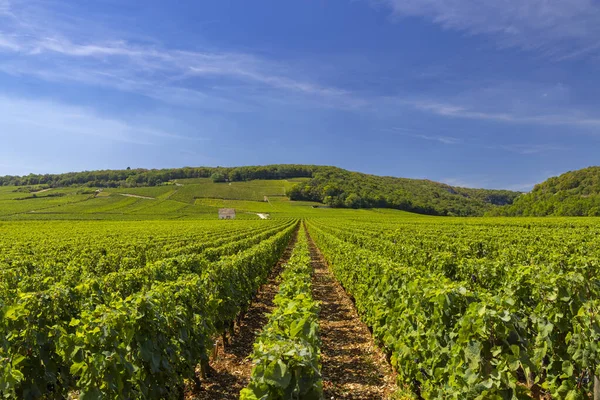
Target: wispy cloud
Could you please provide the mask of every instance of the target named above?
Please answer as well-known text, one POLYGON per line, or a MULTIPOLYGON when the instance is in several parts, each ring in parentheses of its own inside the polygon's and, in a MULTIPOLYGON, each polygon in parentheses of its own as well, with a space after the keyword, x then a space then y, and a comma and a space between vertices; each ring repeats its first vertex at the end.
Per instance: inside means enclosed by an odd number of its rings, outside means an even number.
POLYGON ((419 134, 415 134, 414 137, 422 139, 432 141, 436 141, 445 144, 456 144, 460 142, 460 139, 452 137, 444 136, 432 136, 419 134))
POLYGON ((136 121, 128 121, 112 118, 103 117, 94 111, 83 107, 72 106, 49 100, 35 100, 18 97, 0 96, 0 113, 3 117, 0 121, 0 137, 19 136, 25 132, 34 137, 38 136, 53 137, 59 142, 66 138, 83 138, 87 137, 110 142, 120 142, 145 145, 155 144, 155 139, 186 140, 196 140, 166 131, 146 126, 136 121))
POLYGON ((548 114, 533 112, 520 113, 516 112, 488 111, 482 111, 472 107, 438 101, 413 101, 415 102, 407 102, 419 110, 447 117, 493 121, 520 124, 529 124, 554 126, 558 125, 588 127, 596 128, 600 127, 600 118, 592 117, 581 112, 574 112, 564 111, 556 113, 548 114))
MULTIPOLYGON (((552 152, 569 150, 569 147, 562 145, 547 143, 520 143, 498 144, 490 144, 485 142, 480 138, 459 138, 445 135, 429 134, 423 134, 418 130, 410 128, 394 127, 385 130, 404 136, 431 141, 435 141, 440 143, 449 145, 462 144, 466 144, 470 146, 483 149, 498 150, 510 152, 523 155, 531 155, 552 152)), ((449 178, 448 183, 452 180, 454 178, 449 178)), ((474 183, 472 181, 468 183, 474 183)))
MULTIPOLYGON (((30 13, 21 7, 12 7, 7 0, 0 0, 0 53, 11 54, 11 60, 0 62, 0 70, 14 75, 34 75, 39 78, 57 81, 73 81, 90 85, 101 85, 142 94, 154 98, 156 87, 167 93, 161 100, 166 101, 184 96, 194 102, 204 95, 218 98, 217 90, 209 84, 190 83, 194 78, 222 77, 221 88, 228 87, 237 89, 242 85, 263 87, 263 91, 278 91, 291 96, 307 96, 320 105, 329 105, 339 107, 355 107, 363 103, 344 90, 309 80, 298 79, 289 66, 251 54, 213 50, 189 51, 164 47, 158 44, 136 43, 125 39, 109 40, 102 38, 93 38, 82 39, 83 35, 69 35, 78 38, 76 42, 68 38, 69 26, 47 10, 30 13)), ((238 99, 244 97, 238 91, 238 99)), ((278 101, 283 98, 280 93, 278 101)))
MULTIPOLYGON (((481 149, 498 150, 510 152, 523 155, 529 155, 540 154, 549 152, 566 151, 571 149, 567 146, 549 143, 519 143, 497 144, 490 144, 481 139, 476 137, 466 138, 460 138, 451 136, 434 134, 425 134, 418 130, 410 128, 396 127, 385 129, 385 130, 400 135, 430 141, 435 141, 440 143, 450 145, 463 144, 481 149)), ((448 178, 447 183, 449 183, 454 178, 448 178)), ((461 186, 456 182, 463 183, 465 182, 456 181, 454 184, 461 186)), ((467 183, 474 183, 472 181, 467 183)))
POLYGON ((439 25, 446 29, 455 30, 475 35, 480 34, 494 36, 500 47, 518 47, 523 49, 540 51, 550 56, 560 58, 590 54, 598 54, 600 43, 600 4, 593 0, 507 0, 499 1, 477 0, 372 0, 372 3, 389 5, 396 17, 420 17, 439 25))
MULTIPOLYGON (((556 125, 600 128, 600 119, 594 111, 581 111, 566 104, 552 108, 545 99, 525 99, 538 106, 497 103, 498 96, 506 102, 515 97, 515 92, 497 93, 467 93, 463 96, 449 97, 433 96, 414 99, 409 93, 392 99, 376 93, 363 93, 311 79, 310 74, 278 61, 248 53, 210 49, 192 51, 169 48, 152 41, 127 40, 127 36, 83 34, 79 25, 71 23, 48 9, 47 4, 32 0, 37 6, 34 13, 23 5, 30 2, 0 0, 0 55, 7 54, 0 60, 0 72, 16 76, 31 76, 48 81, 62 83, 67 82, 109 88, 142 95, 172 105, 222 112, 246 112, 264 109, 265 105, 296 104, 318 108, 331 107, 363 113, 387 113, 386 117, 397 115, 397 106, 443 117, 493 121, 515 124, 556 125), (79 34, 71 34, 79 29, 79 34)), ((562 20, 559 12, 563 7, 550 2, 545 6, 536 0, 531 4, 549 8, 544 12, 520 6, 513 0, 504 1, 502 10, 488 2, 459 0, 386 0, 398 16, 418 16, 429 18, 452 29, 459 29, 472 33, 494 33, 506 31, 500 28, 513 20, 523 24, 531 18, 548 18, 545 26, 554 27, 562 20), (498 27, 486 27, 492 13, 510 16, 499 18, 498 27)), ((455 144, 460 141, 453 136, 414 132, 412 137, 447 144, 455 144)), ((572 16, 575 21, 587 10, 592 12, 597 7, 582 0, 576 0, 572 16)), ((563 99, 569 95, 562 87, 549 89, 563 99)), ((525 93, 530 91, 527 86, 520 89, 525 93)))
POLYGON ((420 132, 420 131, 408 128, 393 127, 388 130, 400 135, 430 141, 435 141, 440 143, 449 145, 461 143, 461 139, 454 137, 445 135, 429 134, 425 134, 420 132))
POLYGON ((558 151, 564 151, 568 150, 568 147, 552 144, 509 144, 505 145, 491 145, 485 146, 489 149, 498 149, 524 155, 530 155, 558 151))
POLYGON ((10 1, 6 0, 0 0, 0 16, 8 16, 12 17, 13 15, 11 11, 11 6, 10 1))

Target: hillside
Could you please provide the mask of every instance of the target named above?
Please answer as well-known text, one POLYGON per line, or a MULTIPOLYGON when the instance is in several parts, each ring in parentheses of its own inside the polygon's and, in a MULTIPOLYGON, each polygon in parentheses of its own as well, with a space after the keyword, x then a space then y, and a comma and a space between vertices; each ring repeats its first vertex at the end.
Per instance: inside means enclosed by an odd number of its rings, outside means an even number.
POLYGON ((490 211, 489 215, 528 216, 600 216, 600 167, 596 166, 579 170, 567 172, 557 177, 553 177, 535 186, 532 191, 517 198, 512 205, 490 211))
POLYGON ((75 186, 41 189, 44 186, 0 186, 0 219, 33 219, 37 220, 56 219, 112 219, 125 220, 194 219, 216 219, 218 207, 236 208, 238 219, 258 219, 257 213, 285 216, 310 215, 320 210, 310 207, 319 203, 296 201, 292 202, 284 195, 285 191, 296 183, 309 178, 298 178, 287 180, 255 180, 244 182, 215 183, 209 178, 180 179, 165 185, 140 187, 94 188, 75 186), (269 202, 264 202, 266 195, 269 202))
POLYGON ((318 201, 333 207, 362 208, 391 208, 424 214, 437 215, 450 215, 465 216, 482 215, 486 210, 490 210, 497 206, 511 204, 520 193, 504 190, 472 189, 456 187, 428 180, 421 180, 404 178, 384 177, 349 171, 333 167, 321 167, 315 171, 311 180, 305 183, 296 185, 288 194, 292 200, 301 200, 318 201))
MULTIPOLYGON (((471 216, 482 215, 498 206, 509 204, 520 194, 512 191, 461 188, 426 180, 376 176, 346 170, 335 167, 307 165, 266 165, 268 166, 179 168, 157 170, 135 169, 75 172, 63 174, 54 174, 0 177, 0 186, 18 186, 15 192, 24 192, 14 197, 27 198, 26 192, 48 188, 54 189, 49 193, 40 193, 34 197, 49 196, 59 196, 60 188, 79 187, 104 189, 105 193, 127 189, 126 193, 158 198, 166 193, 166 200, 194 204, 196 199, 216 199, 262 201, 264 196, 288 197, 292 200, 318 202, 334 208, 390 208, 431 215, 446 215, 471 216), (269 182, 282 181, 274 188, 269 182)), ((86 197, 85 203, 79 204, 79 208, 91 204, 86 197)), ((63 207, 65 199, 53 199, 63 207)), ((30 209, 29 205, 23 205, 23 209, 30 209)), ((135 202, 134 198, 127 201, 135 202)))

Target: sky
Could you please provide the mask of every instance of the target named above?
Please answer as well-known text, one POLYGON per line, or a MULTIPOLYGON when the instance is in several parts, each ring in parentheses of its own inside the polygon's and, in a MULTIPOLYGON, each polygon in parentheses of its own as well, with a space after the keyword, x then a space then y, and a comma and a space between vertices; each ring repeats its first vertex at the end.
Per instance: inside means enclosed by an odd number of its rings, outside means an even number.
POLYGON ((256 0, 182 1, 94 0, 82 2, 58 0, 0 0, 0 176, 105 169, 256 165, 287 163, 330 165, 371 174, 430 179, 460 186, 526 190, 549 177, 599 163, 600 133, 600 1, 596 0, 256 0))

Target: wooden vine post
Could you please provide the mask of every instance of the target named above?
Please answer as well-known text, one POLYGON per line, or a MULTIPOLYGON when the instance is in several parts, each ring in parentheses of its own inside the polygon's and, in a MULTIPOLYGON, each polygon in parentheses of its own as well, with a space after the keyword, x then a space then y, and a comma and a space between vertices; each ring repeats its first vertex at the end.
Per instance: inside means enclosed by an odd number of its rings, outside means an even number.
POLYGON ((594 379, 594 400, 600 400, 600 378, 597 376, 595 376, 594 379))

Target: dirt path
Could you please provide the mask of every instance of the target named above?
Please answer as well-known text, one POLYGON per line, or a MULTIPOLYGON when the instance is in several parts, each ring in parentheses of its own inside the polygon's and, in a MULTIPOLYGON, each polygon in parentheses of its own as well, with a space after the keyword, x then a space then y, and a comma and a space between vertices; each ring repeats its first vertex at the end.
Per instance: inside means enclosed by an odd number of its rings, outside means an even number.
POLYGON ((236 328, 234 334, 229 340, 229 345, 223 347, 219 346, 217 358, 211 361, 210 365, 214 370, 208 378, 203 381, 201 390, 190 397, 193 399, 239 399, 239 393, 248 383, 252 368, 252 364, 248 357, 253 349, 253 344, 257 335, 266 323, 268 319, 266 314, 271 312, 274 308, 273 299, 278 291, 279 283, 278 279, 283 265, 289 260, 298 232, 305 233, 300 226, 301 230, 296 232, 278 263, 273 269, 266 283, 260 288, 259 292, 241 322, 236 328))
POLYGON ((313 280, 313 297, 321 303, 321 310, 319 320, 322 343, 321 348, 323 384, 325 399, 389 399, 393 392, 397 389, 392 371, 380 349, 374 344, 371 334, 367 327, 360 319, 353 304, 341 286, 334 278, 320 252, 313 242, 309 237, 310 252, 314 271, 313 280))
POLYGON ((156 198, 145 196, 131 194, 119 193, 118 194, 122 196, 135 198, 146 199, 154 199, 156 198))

